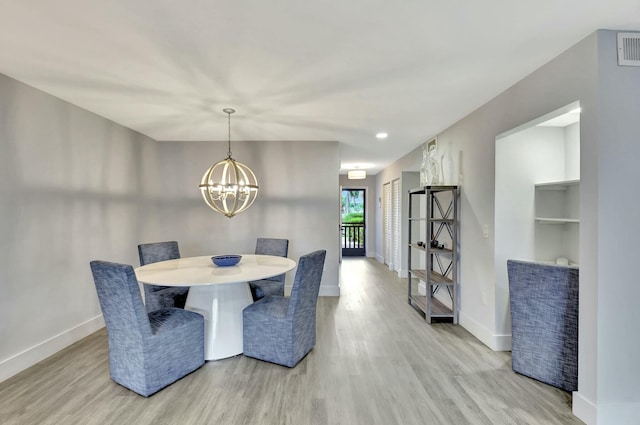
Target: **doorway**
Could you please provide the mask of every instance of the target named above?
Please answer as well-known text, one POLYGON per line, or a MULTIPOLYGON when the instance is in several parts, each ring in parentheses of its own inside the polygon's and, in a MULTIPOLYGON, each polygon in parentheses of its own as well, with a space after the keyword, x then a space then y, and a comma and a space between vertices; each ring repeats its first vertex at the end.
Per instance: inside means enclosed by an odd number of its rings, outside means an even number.
POLYGON ((341 243, 343 256, 366 256, 366 238, 365 234, 366 212, 366 189, 351 189, 347 188, 342 190, 341 197, 341 243))

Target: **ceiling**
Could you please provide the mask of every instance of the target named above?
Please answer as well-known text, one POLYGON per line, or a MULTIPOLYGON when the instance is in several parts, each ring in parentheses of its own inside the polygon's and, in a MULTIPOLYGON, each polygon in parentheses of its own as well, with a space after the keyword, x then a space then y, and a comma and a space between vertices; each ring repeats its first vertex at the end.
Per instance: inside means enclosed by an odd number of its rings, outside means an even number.
POLYGON ((344 170, 358 165, 374 174, 443 130, 597 29, 640 30, 640 1, 634 0, 539 0, 526 2, 507 0, 400 0, 328 0, 312 1, 290 0, 193 0, 185 2, 170 0, 0 0, 0 72, 156 139, 163 141, 227 141, 227 119, 222 109, 229 106, 238 110, 232 119, 232 140, 338 141, 344 170), (374 135, 381 130, 389 133, 388 139, 378 140, 374 135))

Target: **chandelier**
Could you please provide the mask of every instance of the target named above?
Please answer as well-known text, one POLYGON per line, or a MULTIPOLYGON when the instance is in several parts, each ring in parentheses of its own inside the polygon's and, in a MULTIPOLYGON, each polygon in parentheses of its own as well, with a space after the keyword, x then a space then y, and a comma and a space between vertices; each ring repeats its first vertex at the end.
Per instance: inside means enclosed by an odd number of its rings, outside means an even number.
POLYGON ((226 108, 222 111, 228 115, 228 153, 226 159, 217 162, 206 171, 199 186, 203 198, 209 207, 229 218, 249 208, 256 199, 259 188, 255 175, 249 167, 232 158, 231 147, 231 128, 230 119, 235 110, 230 108, 226 108))

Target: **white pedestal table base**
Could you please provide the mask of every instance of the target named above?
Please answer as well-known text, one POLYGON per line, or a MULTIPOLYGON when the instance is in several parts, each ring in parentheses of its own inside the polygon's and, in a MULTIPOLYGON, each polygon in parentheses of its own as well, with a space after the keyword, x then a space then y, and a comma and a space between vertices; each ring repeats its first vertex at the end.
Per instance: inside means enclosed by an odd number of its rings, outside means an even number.
POLYGON ((242 354, 243 350, 243 319, 242 310, 253 302, 249 286, 247 282, 197 286, 190 287, 186 303, 185 309, 196 312, 203 315, 205 320, 205 360, 218 360, 242 354))

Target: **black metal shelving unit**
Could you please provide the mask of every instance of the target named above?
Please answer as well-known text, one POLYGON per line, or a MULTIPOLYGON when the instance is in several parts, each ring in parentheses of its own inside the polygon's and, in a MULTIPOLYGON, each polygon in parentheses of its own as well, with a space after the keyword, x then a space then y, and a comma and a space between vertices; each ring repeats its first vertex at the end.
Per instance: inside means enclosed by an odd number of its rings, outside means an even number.
POLYGON ((458 210, 459 186, 426 186, 409 190, 408 246, 408 302, 431 323, 434 319, 458 323, 458 283, 457 279, 458 257, 458 210), (448 296, 440 296, 442 291, 446 291, 448 296))

